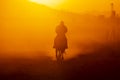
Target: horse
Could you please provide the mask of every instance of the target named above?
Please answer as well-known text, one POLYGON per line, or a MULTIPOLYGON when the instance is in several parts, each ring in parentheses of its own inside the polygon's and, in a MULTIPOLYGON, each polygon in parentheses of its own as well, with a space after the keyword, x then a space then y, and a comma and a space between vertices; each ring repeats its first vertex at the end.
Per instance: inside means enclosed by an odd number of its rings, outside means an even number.
POLYGON ((52 48, 55 48, 56 52, 55 50, 56 56, 57 61, 63 61, 64 59, 64 55, 65 51, 68 47, 67 43, 67 39, 65 35, 57 35, 54 41, 54 47, 52 48))

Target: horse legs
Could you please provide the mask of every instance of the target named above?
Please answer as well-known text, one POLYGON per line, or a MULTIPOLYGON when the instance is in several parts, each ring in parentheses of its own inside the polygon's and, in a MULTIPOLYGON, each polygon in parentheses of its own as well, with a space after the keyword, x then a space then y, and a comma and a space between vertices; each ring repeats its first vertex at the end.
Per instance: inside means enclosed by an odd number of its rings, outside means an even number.
POLYGON ((61 52, 61 57, 63 61, 64 59, 64 57, 65 49, 62 49, 61 52))
POLYGON ((65 50, 64 49, 62 50, 56 49, 56 60, 62 62, 64 59, 64 54, 65 50))
POLYGON ((61 58, 62 56, 62 60, 64 60, 64 55, 63 52, 61 58))
POLYGON ((61 57, 61 51, 57 49, 56 50, 56 57, 57 61, 59 61, 61 57))
POLYGON ((56 58, 58 61, 58 50, 56 48, 56 58))
POLYGON ((61 53, 61 60, 64 60, 64 53, 61 53))
POLYGON ((63 61, 64 59, 64 53, 61 49, 60 51, 60 55, 59 53, 60 57, 60 60, 63 61))

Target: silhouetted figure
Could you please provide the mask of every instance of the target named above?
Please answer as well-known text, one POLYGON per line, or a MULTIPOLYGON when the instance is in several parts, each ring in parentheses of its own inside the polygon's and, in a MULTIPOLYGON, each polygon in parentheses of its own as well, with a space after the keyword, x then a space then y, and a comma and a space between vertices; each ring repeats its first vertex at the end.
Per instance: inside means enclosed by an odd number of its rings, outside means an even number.
POLYGON ((119 25, 119 18, 116 11, 115 12, 114 5, 115 7, 114 3, 111 3, 111 11, 110 24, 111 30, 109 34, 109 39, 108 37, 109 41, 111 41, 113 43, 119 43, 119 28, 120 30, 119 25))
POLYGON ((56 30, 57 36, 55 37, 53 49, 54 47, 56 50, 56 57, 57 61, 59 61, 64 60, 64 56, 63 56, 65 52, 65 51, 68 47, 66 35, 65 35, 67 32, 67 27, 65 26, 63 21, 61 21, 61 22, 56 28, 56 30))
POLYGON ((111 18, 114 18, 116 15, 116 11, 114 9, 114 3, 111 3, 111 18))

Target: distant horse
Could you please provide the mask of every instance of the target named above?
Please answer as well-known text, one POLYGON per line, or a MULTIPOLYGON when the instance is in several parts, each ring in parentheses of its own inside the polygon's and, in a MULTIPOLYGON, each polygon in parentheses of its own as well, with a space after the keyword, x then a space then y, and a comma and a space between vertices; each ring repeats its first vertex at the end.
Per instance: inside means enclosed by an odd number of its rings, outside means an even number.
POLYGON ((67 43, 67 39, 65 35, 57 35, 54 41, 54 47, 52 47, 56 49, 56 57, 57 61, 63 61, 64 59, 64 55, 65 51, 68 47, 67 43))

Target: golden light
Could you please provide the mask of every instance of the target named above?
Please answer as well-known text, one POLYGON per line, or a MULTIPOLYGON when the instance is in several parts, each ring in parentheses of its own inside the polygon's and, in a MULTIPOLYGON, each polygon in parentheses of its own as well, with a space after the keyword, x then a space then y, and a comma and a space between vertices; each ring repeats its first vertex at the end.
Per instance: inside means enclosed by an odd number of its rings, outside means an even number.
POLYGON ((63 3, 65 0, 30 0, 31 2, 35 2, 36 3, 45 5, 51 7, 56 7, 63 3))

